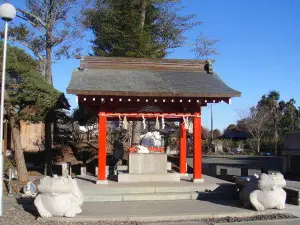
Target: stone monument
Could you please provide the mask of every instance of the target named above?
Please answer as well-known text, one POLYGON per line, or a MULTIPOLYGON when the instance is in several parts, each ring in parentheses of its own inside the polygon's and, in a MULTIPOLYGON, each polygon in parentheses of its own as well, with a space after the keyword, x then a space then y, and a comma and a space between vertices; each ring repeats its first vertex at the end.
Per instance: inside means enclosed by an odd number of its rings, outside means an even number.
POLYGON ((281 153, 285 158, 285 163, 286 167, 284 172, 288 172, 291 174, 296 175, 300 175, 300 166, 299 162, 300 158, 300 133, 299 131, 297 132, 289 132, 285 133, 284 138, 283 150, 281 153))
POLYGON ((34 203, 41 217, 64 217, 62 216, 69 217, 74 217, 78 214, 82 212, 81 207, 83 203, 83 195, 78 186, 76 180, 71 178, 70 176, 66 177, 59 177, 55 174, 53 178, 47 176, 40 180, 40 184, 38 186, 38 196, 35 198, 34 203))

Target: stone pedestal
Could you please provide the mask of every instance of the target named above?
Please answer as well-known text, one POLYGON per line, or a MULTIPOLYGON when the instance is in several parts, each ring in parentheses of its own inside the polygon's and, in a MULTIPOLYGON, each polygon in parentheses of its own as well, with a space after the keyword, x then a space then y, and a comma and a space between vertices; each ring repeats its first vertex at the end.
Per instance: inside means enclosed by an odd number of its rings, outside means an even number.
POLYGON ((123 183, 130 183, 149 182, 180 182, 180 174, 178 173, 164 173, 158 174, 160 173, 136 174, 125 173, 122 173, 118 174, 118 182, 123 183))
POLYGON ((139 153, 130 153, 129 156, 129 173, 144 174, 154 174, 167 173, 167 154, 165 153, 149 153, 145 154, 139 153))
POLYGON ((180 173, 168 173, 168 169, 167 154, 165 153, 129 153, 129 172, 119 172, 118 177, 118 182, 131 182, 135 183, 142 182, 180 182, 180 173))

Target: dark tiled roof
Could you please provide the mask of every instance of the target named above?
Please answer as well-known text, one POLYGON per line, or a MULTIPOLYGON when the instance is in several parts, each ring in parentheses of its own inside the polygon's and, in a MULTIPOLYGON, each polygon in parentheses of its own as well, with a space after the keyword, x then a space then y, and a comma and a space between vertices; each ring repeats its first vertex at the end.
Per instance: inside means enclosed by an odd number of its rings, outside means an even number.
POLYGON ((212 74, 205 71, 201 72, 164 71, 123 69, 86 69, 74 71, 69 85, 67 88, 67 93, 71 94, 86 95, 108 95, 131 96, 162 96, 166 97, 170 96, 187 97, 233 97, 240 96, 241 93, 227 86, 220 78, 217 74, 212 74))

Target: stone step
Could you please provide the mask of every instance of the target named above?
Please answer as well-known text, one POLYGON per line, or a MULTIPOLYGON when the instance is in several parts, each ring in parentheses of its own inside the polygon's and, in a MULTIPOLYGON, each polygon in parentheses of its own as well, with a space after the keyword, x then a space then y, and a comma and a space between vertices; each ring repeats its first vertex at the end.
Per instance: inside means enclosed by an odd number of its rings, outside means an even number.
POLYGON ((154 201, 177 200, 204 200, 211 199, 215 200, 224 199, 235 199, 239 196, 235 193, 235 194, 231 193, 227 194, 226 193, 198 192, 200 193, 194 192, 181 192, 175 193, 130 193, 118 194, 114 194, 90 195, 84 195, 84 201, 87 202, 101 202, 124 201, 154 201))
POLYGON ((146 193, 175 193, 198 192, 212 192, 218 189, 218 192, 222 192, 221 191, 226 193, 230 192, 234 192, 236 191, 236 187, 234 184, 218 185, 213 184, 209 185, 210 184, 204 184, 184 186, 175 185, 165 186, 153 185, 152 187, 149 183, 149 186, 140 186, 138 185, 125 187, 127 186, 119 187, 111 187, 113 186, 106 187, 102 186, 100 187, 98 186, 92 189, 82 189, 84 195, 88 195, 111 194, 119 194, 128 193, 130 194, 135 193, 139 194, 146 193))

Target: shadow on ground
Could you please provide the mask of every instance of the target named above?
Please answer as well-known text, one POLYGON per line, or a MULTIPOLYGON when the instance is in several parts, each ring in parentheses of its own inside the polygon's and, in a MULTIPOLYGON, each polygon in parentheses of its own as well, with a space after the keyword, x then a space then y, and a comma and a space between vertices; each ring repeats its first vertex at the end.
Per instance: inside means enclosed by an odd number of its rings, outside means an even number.
POLYGON ((27 198, 21 197, 16 199, 19 206, 27 212, 31 214, 36 217, 39 217, 39 213, 38 213, 37 209, 34 204, 34 198, 27 198))

